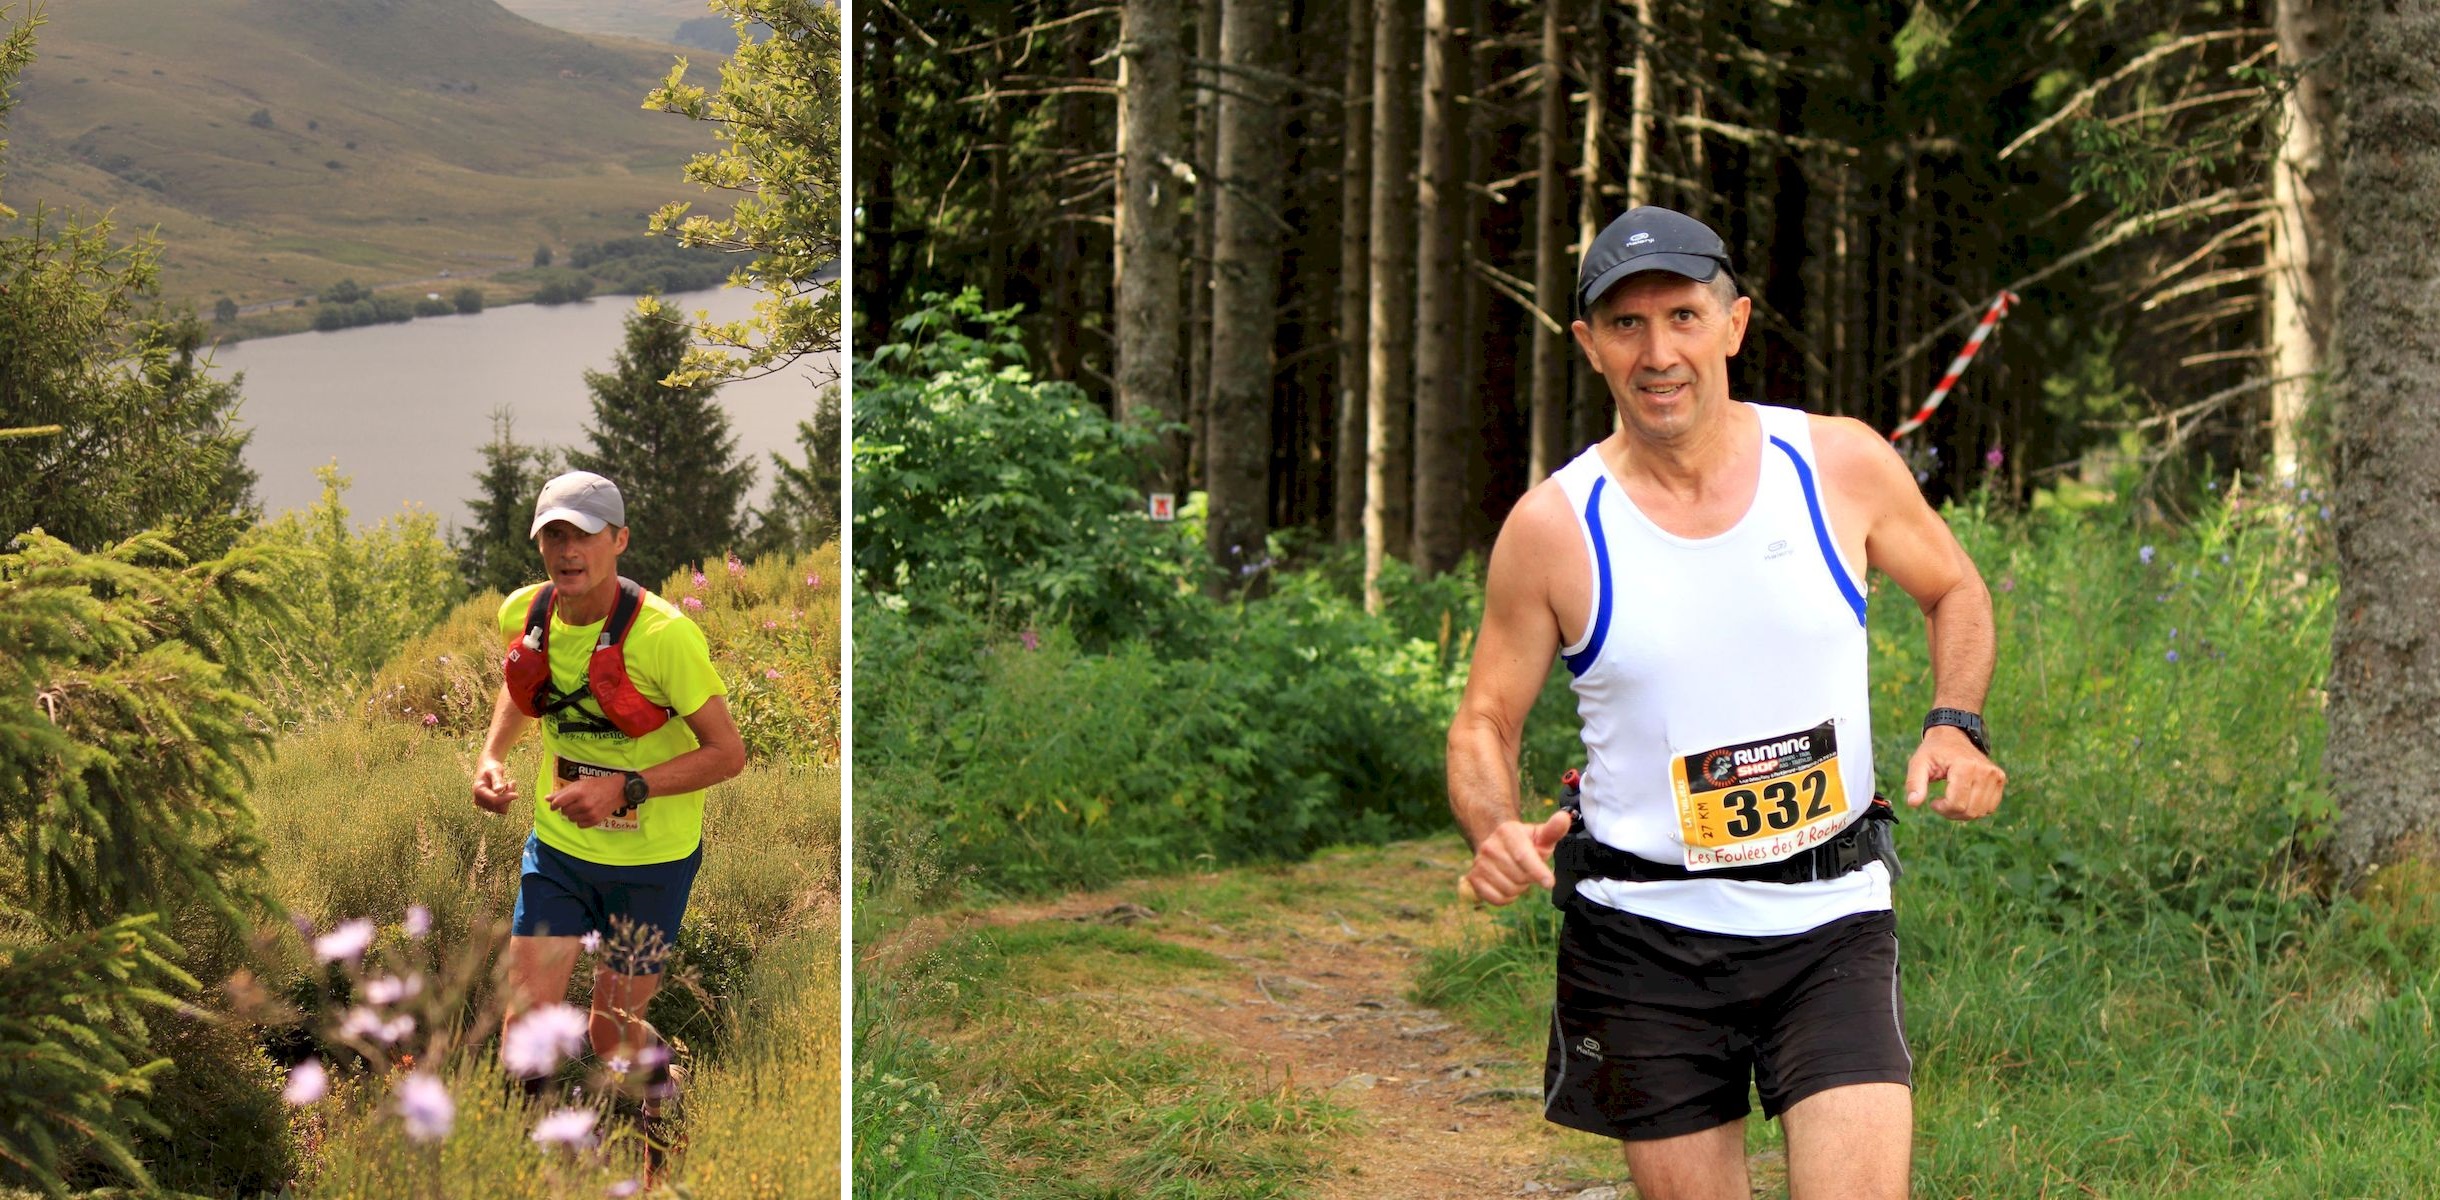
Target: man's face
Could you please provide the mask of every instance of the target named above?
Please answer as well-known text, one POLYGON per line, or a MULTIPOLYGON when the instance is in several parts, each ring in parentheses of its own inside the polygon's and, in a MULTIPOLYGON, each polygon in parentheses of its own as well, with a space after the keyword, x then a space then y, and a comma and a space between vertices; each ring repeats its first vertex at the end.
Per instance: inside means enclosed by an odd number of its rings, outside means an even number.
POLYGON ((628 532, 624 527, 605 526, 601 531, 589 534, 566 520, 552 520, 535 538, 550 580, 565 599, 579 600, 605 581, 616 587, 618 556, 628 545, 628 532))
POLYGON ((1667 444, 1695 428, 1702 419, 1724 407, 1728 399, 1727 360, 1739 352, 1752 303, 1742 295, 1724 309, 1711 285, 1668 272, 1650 271, 1629 276, 1600 297, 1586 317, 1573 323, 1572 331, 1595 371, 1603 377, 1627 429, 1642 438, 1667 444))

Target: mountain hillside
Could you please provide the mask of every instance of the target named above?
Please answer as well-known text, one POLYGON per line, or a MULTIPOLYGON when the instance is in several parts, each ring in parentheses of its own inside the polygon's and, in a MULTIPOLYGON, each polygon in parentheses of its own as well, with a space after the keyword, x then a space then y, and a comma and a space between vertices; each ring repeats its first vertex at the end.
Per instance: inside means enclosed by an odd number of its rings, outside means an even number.
MULTIPOLYGON (((524 266, 538 243, 555 247, 641 232, 644 214, 669 199, 703 199, 677 172, 689 154, 712 148, 709 129, 679 117, 642 111, 641 99, 672 65, 674 48, 554 30, 485 0, 84 0, 51 8, 8 121, 0 199, 25 212, 38 203, 93 214, 114 210, 123 232, 156 227, 165 241, 163 289, 171 299, 207 306, 222 293, 245 305, 306 294, 346 276, 374 284, 524 266)), ((711 78, 714 56, 694 51, 695 78, 711 78)))

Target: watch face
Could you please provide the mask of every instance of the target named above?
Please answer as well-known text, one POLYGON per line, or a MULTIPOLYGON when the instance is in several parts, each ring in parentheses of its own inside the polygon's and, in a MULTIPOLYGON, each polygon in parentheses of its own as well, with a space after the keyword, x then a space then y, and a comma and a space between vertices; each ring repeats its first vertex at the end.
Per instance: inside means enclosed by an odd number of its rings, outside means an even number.
POLYGON ((639 803, 649 797, 649 783, 639 774, 631 774, 626 777, 624 788, 624 797, 629 804, 639 803))

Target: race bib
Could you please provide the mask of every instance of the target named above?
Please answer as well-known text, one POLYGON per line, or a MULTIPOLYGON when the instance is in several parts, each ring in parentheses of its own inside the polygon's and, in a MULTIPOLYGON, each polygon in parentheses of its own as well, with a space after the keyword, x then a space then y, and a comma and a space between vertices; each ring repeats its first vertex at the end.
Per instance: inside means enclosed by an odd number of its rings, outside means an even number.
POLYGON ((1838 763, 1835 722, 1826 721, 1813 729, 1672 756, 1671 782, 1680 817, 1687 869, 1696 871, 1776 861, 1826 842, 1848 825, 1849 804, 1838 763))
MULTIPOLYGON (((623 777, 624 773, 621 769, 594 765, 559 756, 556 760, 556 777, 564 782, 574 782, 581 779, 602 776, 623 777)), ((615 811, 592 829, 607 832, 632 832, 640 829, 640 818, 637 805, 629 804, 615 811)))

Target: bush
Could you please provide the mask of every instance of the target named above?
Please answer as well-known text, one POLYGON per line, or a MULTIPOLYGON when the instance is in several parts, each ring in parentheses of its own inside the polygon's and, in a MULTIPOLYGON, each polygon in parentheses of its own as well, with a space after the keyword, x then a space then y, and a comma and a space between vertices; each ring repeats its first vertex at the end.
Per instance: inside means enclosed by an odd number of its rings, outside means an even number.
POLYGON ((1135 479, 1154 437, 1149 431, 1111 421, 1072 384, 1034 379, 1027 371, 1014 309, 987 312, 971 288, 952 300, 936 294, 898 327, 908 340, 882 346, 855 366, 854 436, 856 568, 863 585, 926 620, 956 611, 981 613, 1006 626, 1030 620, 1064 625, 1088 646, 1164 630, 1177 618, 1181 596, 1194 588, 1199 551, 1179 525, 1154 525, 1142 513, 1135 479))
POLYGON ((480 288, 472 285, 466 285, 458 288, 452 295, 452 301, 455 311, 460 314, 474 314, 484 310, 484 294, 480 288))
POLYGON ((435 295, 428 295, 413 302, 413 311, 416 318, 449 315, 456 311, 450 302, 435 295))
POLYGON ((451 550, 439 539, 437 519, 427 511, 409 510, 365 530, 354 529, 343 499, 349 480, 331 466, 316 471, 325 486, 321 499, 305 513, 289 513, 248 533, 240 544, 273 546, 291 555, 278 579, 280 592, 294 602, 296 623, 291 627, 251 618, 238 622, 243 651, 254 668, 255 685, 284 725, 297 725, 350 712, 363 685, 400 646, 447 617, 463 592, 451 550))

